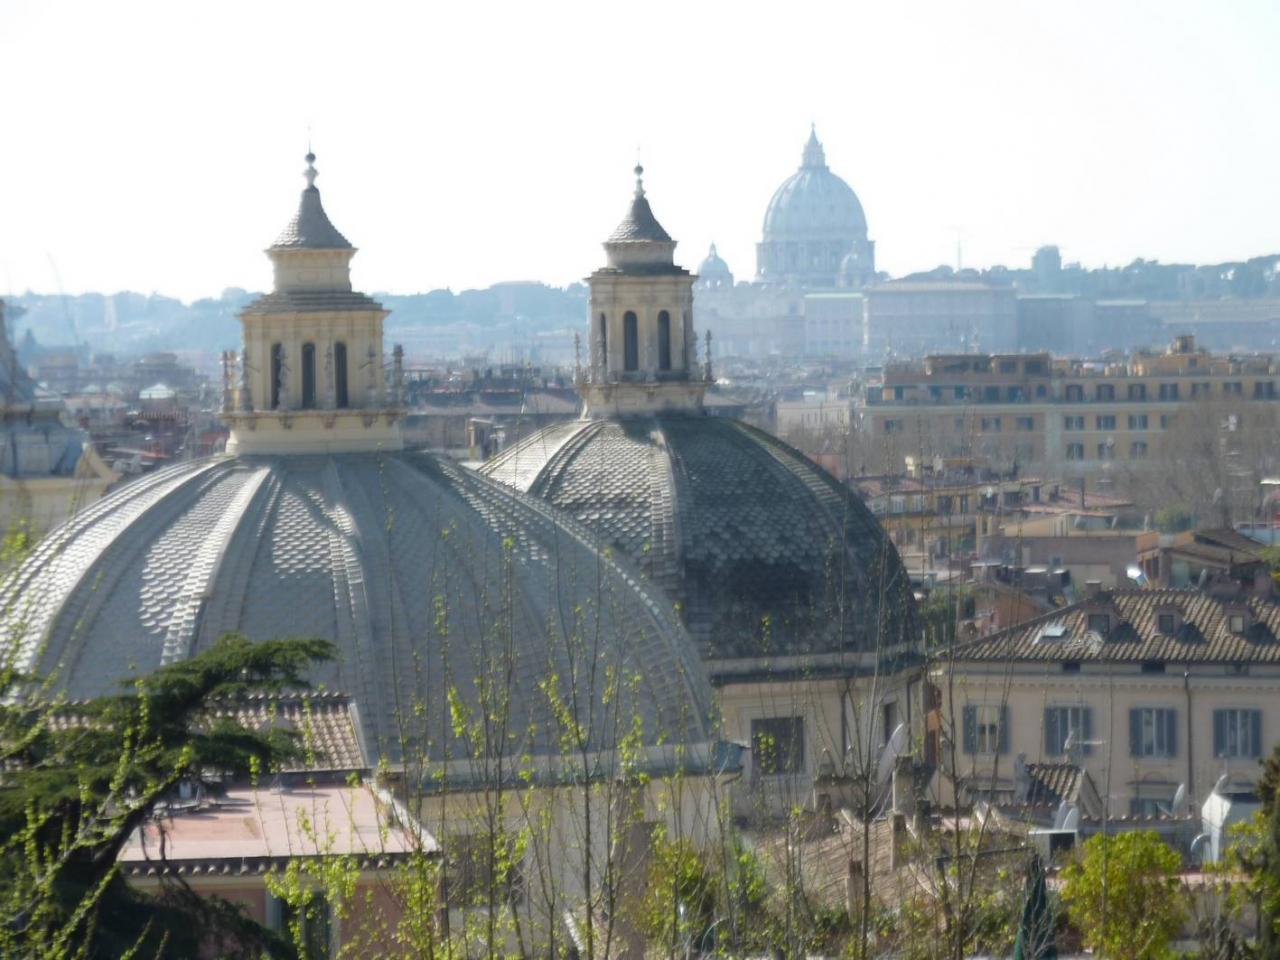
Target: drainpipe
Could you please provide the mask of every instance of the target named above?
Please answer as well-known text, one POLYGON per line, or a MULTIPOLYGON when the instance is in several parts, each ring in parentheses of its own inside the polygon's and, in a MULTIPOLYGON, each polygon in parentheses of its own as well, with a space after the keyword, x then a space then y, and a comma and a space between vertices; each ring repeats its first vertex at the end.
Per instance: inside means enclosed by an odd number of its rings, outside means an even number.
POLYGON ((1184 670, 1184 685, 1187 717, 1186 721, 1187 735, 1187 781, 1186 802, 1190 805, 1196 796, 1194 780, 1193 745, 1192 694, 1191 696, 1189 665, 1184 670))

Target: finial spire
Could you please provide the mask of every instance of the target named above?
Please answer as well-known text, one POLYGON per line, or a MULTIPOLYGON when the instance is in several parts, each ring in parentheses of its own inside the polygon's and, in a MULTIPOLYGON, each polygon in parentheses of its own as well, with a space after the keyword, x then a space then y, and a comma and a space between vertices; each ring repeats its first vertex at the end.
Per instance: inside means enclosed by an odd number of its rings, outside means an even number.
POLYGON ((645 193, 643 186, 643 178, 644 168, 638 161, 633 171, 636 178, 636 197, 643 197, 645 193))
POLYGON ((804 167, 825 167, 825 153, 822 145, 816 135, 816 125, 811 122, 811 129, 810 136, 804 147, 802 165, 804 167))
POLYGON ((314 162, 316 158, 309 145, 308 152, 304 158, 307 164, 307 169, 303 172, 306 179, 308 188, 314 187, 316 177, 318 176, 318 172, 314 166, 314 162))

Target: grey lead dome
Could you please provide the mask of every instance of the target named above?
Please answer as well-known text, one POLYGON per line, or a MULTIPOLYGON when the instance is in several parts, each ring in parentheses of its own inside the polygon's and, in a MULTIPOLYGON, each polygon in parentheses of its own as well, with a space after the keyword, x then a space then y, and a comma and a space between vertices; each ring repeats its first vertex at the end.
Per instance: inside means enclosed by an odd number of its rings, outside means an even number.
POLYGON ((238 631, 254 639, 315 635, 335 642, 339 654, 315 679, 356 699, 369 756, 399 756, 398 722, 420 704, 439 717, 450 688, 471 699, 502 651, 510 650, 515 666, 511 708, 512 749, 537 753, 558 751, 540 680, 559 675, 562 683, 591 662, 639 679, 622 708, 643 718, 647 739, 705 737, 709 697, 689 640, 658 598, 622 566, 603 555, 583 530, 542 504, 425 454, 220 457, 175 466, 128 484, 51 533, 0 589, 5 609, 0 629, 22 649, 22 665, 48 675, 73 698, 115 691, 121 679, 203 650, 224 632, 238 631))

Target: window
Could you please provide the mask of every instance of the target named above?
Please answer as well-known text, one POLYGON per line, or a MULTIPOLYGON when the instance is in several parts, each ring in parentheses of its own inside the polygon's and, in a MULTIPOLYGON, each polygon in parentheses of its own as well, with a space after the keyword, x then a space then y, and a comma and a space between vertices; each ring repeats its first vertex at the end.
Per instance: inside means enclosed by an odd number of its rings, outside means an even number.
POLYGON ((1082 443, 1069 443, 1066 447, 1066 460, 1084 460, 1084 447, 1082 443))
POLYGON ((1171 708, 1136 708, 1130 710, 1130 739, 1131 755, 1135 757, 1156 758, 1171 758, 1177 756, 1177 731, 1176 727, 1177 711, 1171 708))
POLYGON ((1061 664, 1062 672, 1065 674, 1076 674, 1080 673, 1081 665, 1079 661, 1065 661, 1061 664))
POLYGON ((941 515, 951 515, 953 501, 951 495, 939 495, 937 499, 937 512, 941 515))
POLYGON ((1148 417, 1146 414, 1128 415, 1128 426, 1129 430, 1148 430, 1148 417))
POLYGON ((953 390, 954 399, 961 400, 966 399, 967 395, 967 388, 963 386, 956 386, 953 390))
POLYGON ((1159 399, 1162 401, 1172 401, 1179 399, 1179 386, 1175 383, 1161 383, 1159 386, 1159 399))
POLYGON ((1084 430, 1084 418, 1081 414, 1076 416, 1064 416, 1063 421, 1064 430, 1069 431, 1075 431, 1084 430))
POLYGON ((660 370, 667 371, 671 370, 671 331, 670 316, 667 310, 659 311, 658 320, 658 364, 660 370))
POLYGON ((483 833, 455 836, 445 839, 445 876, 446 898, 449 905, 456 907, 487 904, 491 888, 496 888, 498 901, 513 904, 522 901, 524 886, 523 868, 516 858, 515 839, 498 834, 483 833))
POLYGON ((601 313, 599 317, 598 326, 598 333, 600 356, 600 364, 602 370, 607 370, 608 366, 608 344, 607 323, 606 314, 601 313))
POLYGON ((345 408, 349 406, 347 349, 344 342, 335 342, 334 349, 335 399, 335 405, 339 408, 345 408))
POLYGON ((1160 417, 1160 429, 1165 430, 1169 429, 1175 421, 1174 415, 1168 414, 1162 414, 1160 417))
POLYGON ((1008 710, 1006 705, 966 705, 963 709, 963 742, 964 752, 970 754, 995 754, 1008 752, 1007 726, 1008 722, 1008 710))
POLYGON ((1110 615, 1106 613, 1090 613, 1087 619, 1087 626, 1088 630, 1097 632, 1101 637, 1107 637, 1110 631, 1110 615))
POLYGON ((267 901, 267 927, 291 938, 291 927, 296 923, 300 923, 303 955, 314 960, 323 960, 334 955, 335 939, 330 904, 323 894, 317 892, 310 895, 301 906, 293 905, 269 893, 267 901))
POLYGON ((1076 384, 1068 384, 1065 390, 1065 399, 1069 402, 1079 402, 1083 400, 1083 386, 1076 384))
POLYGON ((1128 399, 1132 401, 1145 401, 1147 398, 1146 385, 1140 383, 1136 384, 1129 384, 1127 392, 1128 399))
POLYGON ((1191 397, 1194 398, 1201 396, 1208 396, 1210 389, 1210 384, 1206 382, 1195 382, 1191 384, 1191 397))
POLYGON ((1024 365, 1024 373, 1027 375, 1041 375, 1044 371, 1043 361, 1038 360, 1027 360, 1024 365))
POLYGON ((804 768, 804 726, 802 716, 753 719, 751 724, 752 748, 756 771, 762 775, 779 775, 803 772, 804 768))
POLYGON ((624 315, 624 370, 628 372, 634 372, 639 369, 638 323, 635 312, 627 311, 624 315))
POLYGON ((1172 635, 1176 632, 1177 624, 1177 616, 1173 613, 1160 613, 1157 617, 1157 622, 1158 630, 1161 634, 1168 635, 1172 635))
POLYGON ((1244 633, 1246 629, 1246 617, 1242 614, 1231 614, 1228 618, 1229 631, 1233 634, 1239 635, 1244 633))
POLYGON ((1038 398, 1043 398, 1047 397, 1047 387, 1043 384, 1038 384, 1035 389, 1035 396, 1038 398))
POLYGON ((1274 399, 1276 395, 1275 389, 1275 385, 1273 381, 1258 381, 1253 384, 1253 397, 1256 399, 1274 399))
POLYGON ((1101 430, 1116 430, 1116 419, 1115 415, 1098 415, 1096 418, 1096 429, 1101 430))
POLYGON ((1218 709, 1213 711, 1214 735, 1214 755, 1218 758, 1259 758, 1262 754, 1261 725, 1262 714, 1258 709, 1218 709))
POLYGON ((1001 417, 982 417, 980 423, 980 428, 982 432, 1000 432, 1001 428, 1001 417))
POLYGON ((891 736, 898 725, 897 716, 897 706, 895 701, 889 701, 882 704, 881 731, 881 745, 887 745, 891 736))
POLYGON ((1130 444, 1130 459, 1146 459, 1148 452, 1148 444, 1144 441, 1135 441, 1130 444))
POLYGON ((279 343, 274 343, 271 348, 271 409, 278 409, 281 405, 281 375, 285 364, 284 347, 279 343))
POLYGON ((1097 459, 1102 460, 1110 460, 1114 459, 1114 448, 1113 444, 1107 441, 1097 443, 1097 459))
POLYGON ((316 381, 315 358, 315 344, 309 342, 302 345, 302 409, 314 409, 316 405, 316 381))
POLYGON ((903 433, 904 421, 900 419, 888 419, 884 421, 884 430, 885 434, 903 433))
POLYGON ((1237 381, 1235 382, 1227 382, 1223 383, 1223 394, 1227 396, 1240 396, 1243 392, 1243 386, 1241 382, 1237 381))
POLYGON ((1113 384, 1098 384, 1096 388, 1096 399, 1099 401, 1113 401, 1115 398, 1115 388, 1113 384))
POLYGON ((1016 417, 1016 430, 1027 432, 1033 431, 1035 426, 1033 417, 1016 417))
POLYGON ((905 497, 899 495, 895 495, 890 497, 890 513, 897 515, 905 513, 905 497))
POLYGON ((1011 374, 1016 372, 1017 365, 1016 360, 1008 359, 999 361, 999 372, 1003 374, 1011 374))
POLYGON ((1082 705, 1075 706, 1054 706, 1045 708, 1044 723, 1045 754, 1052 756, 1067 754, 1067 739, 1072 739, 1074 747, 1084 754, 1090 753, 1090 745, 1086 742, 1092 737, 1092 721, 1090 708, 1082 705))

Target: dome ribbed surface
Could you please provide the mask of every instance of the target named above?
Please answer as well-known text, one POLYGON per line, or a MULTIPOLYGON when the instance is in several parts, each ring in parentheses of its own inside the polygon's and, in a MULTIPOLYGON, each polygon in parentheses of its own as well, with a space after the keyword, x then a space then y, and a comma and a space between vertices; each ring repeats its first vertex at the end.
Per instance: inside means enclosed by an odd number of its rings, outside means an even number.
POLYGON ((606 242, 610 243, 646 241, 661 242, 671 242, 671 237, 656 219, 644 194, 637 193, 626 216, 615 229, 606 242))
MULTIPOLYGON (((190 656, 231 630, 259 640, 287 636, 320 636, 336 643, 338 659, 317 668, 315 680, 355 698, 370 757, 398 757, 398 726, 419 705, 439 717, 453 689, 470 702, 482 681, 499 671, 499 651, 511 649, 513 751, 558 752, 550 708, 539 684, 550 676, 570 677, 586 663, 640 677, 622 709, 643 719, 646 739, 702 737, 710 700, 691 642, 658 593, 600 551, 589 533, 540 502, 427 455, 405 454, 219 458, 175 466, 128 484, 50 533, 2 587, 4 634, 23 648, 23 666, 39 669, 75 698, 110 692, 129 674, 190 656)), ((425 748, 435 757, 445 746, 434 742, 425 748)))
POLYGON ((318 189, 313 185, 303 190, 297 212, 274 242, 271 248, 324 249, 353 249, 352 245, 333 225, 324 210, 318 189))
POLYGON ((771 242, 831 236, 866 239, 867 223, 863 209, 855 193, 847 183, 824 166, 805 166, 790 177, 777 189, 768 206, 764 221, 764 242, 771 242))
POLYGON ((696 415, 571 422, 550 427, 498 456, 481 469, 490 476, 542 497, 593 528, 630 557, 681 604, 686 626, 706 656, 713 658, 876 649, 911 642, 915 635, 915 609, 909 580, 894 548, 860 499, 796 451, 763 432, 731 420, 696 415))

